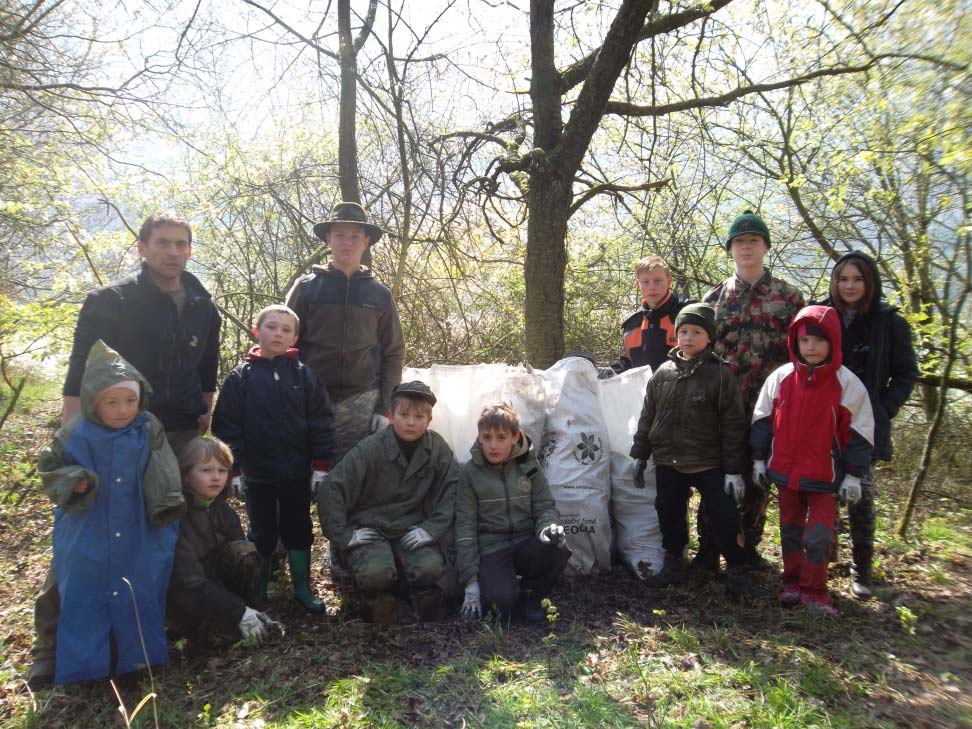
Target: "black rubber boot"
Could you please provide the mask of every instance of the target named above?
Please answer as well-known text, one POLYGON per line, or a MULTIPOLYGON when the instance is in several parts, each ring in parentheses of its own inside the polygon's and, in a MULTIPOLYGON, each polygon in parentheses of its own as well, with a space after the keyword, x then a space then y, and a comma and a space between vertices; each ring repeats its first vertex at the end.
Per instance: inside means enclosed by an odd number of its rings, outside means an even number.
POLYGON ((856 599, 865 600, 873 598, 872 579, 872 572, 873 550, 870 546, 853 546, 853 564, 851 568, 851 593, 856 599))
POLYGON ((769 599, 769 593, 753 578, 751 568, 747 565, 739 565, 727 569, 726 591, 728 596, 733 599, 769 599))
POLYGON ((659 573, 645 578, 643 582, 646 586, 653 587, 663 587, 683 582, 686 578, 686 564, 684 559, 679 555, 665 554, 663 566, 659 573))
POLYGON ((688 570, 694 574, 714 577, 720 572, 720 556, 719 551, 713 548, 706 547, 700 549, 695 555, 689 563, 688 570))
POLYGON ((54 656, 45 656, 43 657, 35 657, 28 672, 27 683, 31 691, 36 691, 48 689, 53 687, 55 676, 56 665, 54 656))

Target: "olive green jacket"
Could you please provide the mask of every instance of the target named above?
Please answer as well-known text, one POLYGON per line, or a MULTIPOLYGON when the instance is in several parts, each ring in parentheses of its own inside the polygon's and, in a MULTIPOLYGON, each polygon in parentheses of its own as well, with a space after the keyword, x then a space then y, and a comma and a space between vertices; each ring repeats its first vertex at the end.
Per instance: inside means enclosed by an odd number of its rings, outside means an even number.
POLYGON ((456 489, 459 479, 459 470, 451 450, 443 438, 431 430, 422 436, 410 461, 406 461, 397 442, 392 425, 382 430, 360 441, 333 469, 318 496, 318 510, 324 535, 340 548, 347 549, 355 529, 366 527, 375 528, 389 540, 398 539, 413 527, 421 527, 435 540, 441 539, 453 522, 456 489))
POLYGON ((531 534, 538 534, 546 526, 560 523, 560 517, 544 473, 537 460, 528 438, 524 435, 507 460, 503 464, 493 465, 486 461, 478 442, 470 450, 473 458, 462 467, 462 479, 456 496, 456 535, 457 565, 460 581, 464 583, 478 575, 480 554, 489 554, 510 545, 518 538, 531 534))
POLYGON ((659 367, 648 383, 641 413, 630 454, 632 458, 647 459, 653 455, 656 464, 679 469, 719 469, 728 474, 743 474, 749 467, 747 447, 748 426, 737 381, 729 367, 710 347, 694 359, 687 361, 678 356, 679 351, 676 347, 669 353, 669 360, 659 367))
MULTIPOLYGON (((44 491, 57 506, 67 511, 81 511, 87 509, 100 485, 97 474, 73 462, 66 450, 72 435, 82 419, 102 425, 94 410, 99 392, 112 385, 129 379, 141 383, 140 412, 147 406, 152 389, 145 378, 122 357, 98 340, 92 347, 88 356, 81 387, 81 411, 55 432, 53 440, 41 453, 37 467, 44 491), (74 487, 82 478, 88 478, 89 484, 84 493, 74 493, 74 487)), ((148 462, 142 477, 142 492, 149 524, 158 527, 179 518, 186 510, 186 503, 182 495, 181 478, 177 460, 167 441, 161 421, 147 412, 147 442, 150 450, 148 462)))

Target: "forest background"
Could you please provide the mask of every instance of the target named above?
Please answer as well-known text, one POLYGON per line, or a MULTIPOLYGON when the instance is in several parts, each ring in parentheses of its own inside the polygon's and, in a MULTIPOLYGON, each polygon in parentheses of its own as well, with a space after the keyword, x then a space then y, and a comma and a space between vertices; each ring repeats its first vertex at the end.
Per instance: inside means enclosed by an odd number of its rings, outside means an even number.
POLYGON ((248 345, 254 311, 283 298, 295 279, 328 255, 309 230, 340 199, 359 199, 387 231, 370 262, 398 300, 411 365, 505 361, 547 366, 568 349, 592 350, 604 363, 618 356, 620 320, 638 305, 630 265, 641 256, 656 252, 671 262, 677 290, 695 298, 732 271, 722 243, 729 221, 746 208, 761 211, 773 235, 769 263, 774 273, 800 286, 808 300, 823 297, 832 261, 847 250, 866 250, 879 260, 887 296, 913 324, 923 375, 912 405, 898 418, 899 455, 892 511, 903 540, 916 503, 924 526, 943 514, 967 513, 970 364, 969 332, 972 91, 972 9, 968 2, 904 0, 865 2, 556 2, 545 0, 328 1, 206 0, 93 4, 68 0, 0 2, 0 429, 4 436, 3 489, 8 506, 34 505, 30 457, 51 429, 31 420, 52 407, 78 306, 87 291, 136 268, 134 233, 146 213, 174 207, 193 221, 192 271, 204 280, 224 315, 221 372, 228 372, 248 345))

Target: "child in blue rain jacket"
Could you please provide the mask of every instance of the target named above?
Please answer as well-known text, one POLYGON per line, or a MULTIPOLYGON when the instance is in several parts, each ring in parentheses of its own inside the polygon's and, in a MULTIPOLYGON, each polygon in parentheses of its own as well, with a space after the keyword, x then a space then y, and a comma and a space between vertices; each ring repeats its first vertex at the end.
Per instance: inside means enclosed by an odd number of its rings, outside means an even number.
POLYGON ((53 565, 60 596, 60 613, 58 621, 55 684, 63 684, 127 674, 146 666, 168 663, 165 631, 165 599, 178 533, 178 518, 185 510, 177 461, 166 440, 160 421, 144 410, 152 390, 145 379, 129 363, 99 340, 91 349, 82 380, 81 412, 59 429, 39 460, 38 469, 46 492, 56 504, 53 538, 53 565))

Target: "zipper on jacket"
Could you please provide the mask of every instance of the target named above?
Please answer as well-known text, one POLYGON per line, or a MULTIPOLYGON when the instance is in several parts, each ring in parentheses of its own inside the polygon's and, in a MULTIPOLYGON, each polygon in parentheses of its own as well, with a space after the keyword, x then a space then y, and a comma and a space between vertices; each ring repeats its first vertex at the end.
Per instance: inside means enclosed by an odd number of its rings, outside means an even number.
MULTIPOLYGON (((342 341, 341 373, 340 382, 342 388, 346 387, 346 380, 345 373, 348 360, 348 337, 350 308, 350 295, 351 277, 345 277, 346 288, 344 318, 344 329, 342 341)), ((343 271, 340 275, 344 276, 343 271)))

